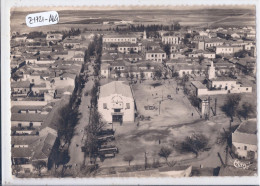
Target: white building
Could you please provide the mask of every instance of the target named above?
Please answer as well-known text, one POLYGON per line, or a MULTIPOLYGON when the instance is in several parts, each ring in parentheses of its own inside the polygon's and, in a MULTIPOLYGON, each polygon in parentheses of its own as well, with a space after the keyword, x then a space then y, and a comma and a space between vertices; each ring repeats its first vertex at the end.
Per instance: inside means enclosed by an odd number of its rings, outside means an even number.
POLYGON ((179 44, 181 41, 179 37, 177 36, 162 36, 162 42, 165 44, 179 44))
POLYGON ((138 44, 130 43, 119 43, 118 46, 118 51, 121 53, 123 53, 128 54, 132 52, 130 51, 137 53, 138 53, 138 44))
POLYGON ((216 49, 216 54, 233 54, 241 50, 243 50, 243 47, 241 46, 227 46, 223 45, 221 46, 217 46, 216 49))
POLYGON ((135 108, 134 100, 133 98, 132 91, 129 85, 122 81, 114 81, 99 87, 100 88, 98 102, 98 110, 99 112, 102 116, 105 121, 109 123, 114 122, 134 122, 135 108))
POLYGON ((119 43, 126 42, 135 43, 137 42, 137 38, 135 36, 129 35, 106 35, 101 39, 103 39, 103 43, 119 43))
POLYGON ((102 63, 100 69, 101 72, 101 76, 106 78, 110 77, 110 64, 106 63, 102 63))
POLYGON ((241 158, 252 159, 257 159, 258 155, 257 154, 257 120, 255 119, 250 119, 240 124, 239 126, 232 135, 232 149, 235 154, 239 157, 241 158))
POLYGON ((49 41, 58 41, 62 40, 63 35, 60 33, 49 33, 48 35, 47 33, 46 40, 49 41))
POLYGON ((164 51, 160 50, 149 50, 151 51, 147 51, 146 54, 146 60, 150 60, 154 61, 161 62, 165 59, 166 59, 166 53, 164 51))

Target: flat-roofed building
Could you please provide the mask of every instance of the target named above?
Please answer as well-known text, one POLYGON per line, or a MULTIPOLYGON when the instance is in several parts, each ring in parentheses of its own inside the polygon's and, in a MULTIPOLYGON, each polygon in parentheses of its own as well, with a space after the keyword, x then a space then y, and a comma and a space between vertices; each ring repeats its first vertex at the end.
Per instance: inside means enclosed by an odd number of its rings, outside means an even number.
POLYGON ((179 44, 181 41, 179 37, 174 35, 175 36, 162 36, 162 42, 165 44, 179 44))
POLYGON ((103 43, 122 43, 124 42, 137 43, 137 37, 132 35, 105 35, 104 37, 103 35, 102 41, 103 39, 103 43))
POLYGON ((234 54, 234 53, 239 51, 244 49, 243 48, 242 46, 227 46, 223 45, 221 46, 217 46, 216 49, 216 54, 234 54))
POLYGON ((127 122, 134 122, 135 106, 132 91, 129 85, 122 81, 114 81, 99 87, 100 88, 98 102, 98 110, 99 112, 102 116, 105 121, 109 123, 114 122, 118 122, 122 123, 127 122))
POLYGON ((63 35, 60 33, 48 33, 46 36, 46 40, 49 41, 58 41, 62 40, 63 35))
POLYGON ((147 51, 146 54, 146 60, 150 60, 154 61, 161 62, 166 59, 166 53, 162 50, 149 50, 151 51, 147 51))
POLYGON ((128 54, 132 52, 138 53, 138 44, 132 43, 119 43, 118 46, 118 48, 117 48, 120 53, 123 53, 128 54))

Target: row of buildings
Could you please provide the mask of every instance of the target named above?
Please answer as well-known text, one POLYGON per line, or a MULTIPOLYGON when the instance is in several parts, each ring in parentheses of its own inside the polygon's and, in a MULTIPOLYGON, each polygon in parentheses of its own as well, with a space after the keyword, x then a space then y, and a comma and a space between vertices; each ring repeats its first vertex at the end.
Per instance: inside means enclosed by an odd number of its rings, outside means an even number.
POLYGON ((83 35, 67 36, 63 37, 62 33, 48 33, 40 38, 26 35, 13 37, 11 41, 11 97, 11 132, 12 155, 11 153, 13 171, 17 173, 26 173, 30 174, 36 171, 37 164, 41 163, 45 168, 41 171, 43 172, 50 168, 55 158, 58 143, 57 139, 58 135, 57 117, 58 111, 62 104, 68 102, 69 98, 73 91, 75 86, 75 78, 79 75, 84 59, 85 51, 92 37, 84 37, 83 35))

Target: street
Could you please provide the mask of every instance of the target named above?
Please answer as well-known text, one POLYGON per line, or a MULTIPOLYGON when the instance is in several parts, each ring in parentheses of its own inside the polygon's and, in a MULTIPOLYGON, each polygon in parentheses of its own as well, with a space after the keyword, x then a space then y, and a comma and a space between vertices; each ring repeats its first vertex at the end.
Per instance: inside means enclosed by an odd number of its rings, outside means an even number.
POLYGON ((69 149, 70 160, 68 164, 70 165, 77 166, 81 164, 84 160, 84 152, 81 151, 81 146, 85 145, 84 144, 84 139, 83 141, 84 133, 84 129, 87 124, 88 124, 89 118, 89 111, 88 106, 90 106, 90 102, 91 98, 90 95, 86 96, 85 95, 86 92, 90 92, 94 84, 94 82, 92 79, 92 77, 87 78, 89 79, 84 88, 82 91, 81 103, 79 107, 79 113, 81 113, 81 117, 78 124, 75 128, 75 134, 72 139, 70 144, 69 149))

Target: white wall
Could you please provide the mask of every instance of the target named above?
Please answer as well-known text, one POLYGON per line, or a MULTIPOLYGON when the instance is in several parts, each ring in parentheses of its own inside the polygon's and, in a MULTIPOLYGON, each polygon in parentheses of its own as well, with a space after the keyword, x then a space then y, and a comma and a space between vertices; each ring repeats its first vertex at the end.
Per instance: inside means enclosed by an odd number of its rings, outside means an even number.
MULTIPOLYGON (((112 122, 112 114, 110 113, 114 113, 114 107, 115 109, 114 105, 113 107, 112 98, 118 95, 116 94, 114 94, 107 97, 102 97, 98 99, 98 110, 103 117, 103 119, 107 122, 112 122), (106 103, 107 105, 107 109, 104 109, 103 107, 103 103, 106 103)), ((122 99, 122 102, 120 106, 119 104, 121 103, 118 103, 118 108, 120 107, 121 109, 121 113, 123 113, 123 122, 134 122, 134 110, 135 112, 134 105, 134 99, 129 97, 126 97, 119 95, 122 99), (126 109, 126 103, 130 103, 130 109, 126 109)))
POLYGON ((242 143, 232 142, 232 146, 234 153, 238 155, 239 157, 244 158, 242 157, 247 157, 247 152, 252 151, 256 153, 255 155, 255 159, 257 159, 257 146, 255 145, 246 144, 242 143), (247 150, 244 150, 245 145, 247 148, 247 150))

